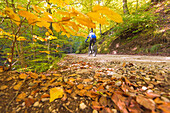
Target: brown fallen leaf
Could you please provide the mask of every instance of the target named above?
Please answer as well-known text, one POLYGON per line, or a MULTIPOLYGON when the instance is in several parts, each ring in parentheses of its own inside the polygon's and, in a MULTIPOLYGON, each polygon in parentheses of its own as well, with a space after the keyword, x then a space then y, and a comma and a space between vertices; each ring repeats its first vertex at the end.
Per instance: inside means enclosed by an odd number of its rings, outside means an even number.
POLYGON ((34 104, 35 100, 31 98, 26 98, 25 101, 25 106, 28 107, 29 107, 34 104))
POLYGON ((93 85, 89 85, 84 88, 84 89, 89 90, 93 88, 93 85))
POLYGON ((19 80, 18 84, 13 87, 14 90, 19 90, 19 89, 22 84, 21 80, 20 82, 19 80))
POLYGON ((61 77, 63 75, 59 74, 53 74, 54 76, 61 77))
POLYGON ((160 97, 160 95, 152 92, 148 92, 147 94, 146 92, 146 96, 153 99, 153 98, 160 97))
POLYGON ((99 102, 95 101, 92 101, 92 108, 96 110, 100 110, 100 109, 105 107, 103 106, 101 106, 99 102))
POLYGON ((51 96, 48 94, 44 94, 40 97, 43 98, 49 98, 51 96))
POLYGON ((9 86, 5 85, 2 85, 0 88, 0 90, 4 90, 9 86))
POLYGON ((83 89, 84 87, 84 85, 82 84, 80 84, 78 85, 77 86, 78 89, 83 89))
POLYGON ((36 79, 38 78, 38 74, 36 73, 29 72, 30 77, 36 79))
POLYGON ((16 101, 18 102, 24 100, 26 96, 26 93, 23 92, 17 96, 16 101))
POLYGON ((153 110, 155 110, 155 103, 154 103, 149 99, 146 98, 142 96, 137 96, 136 99, 137 102, 141 105, 148 109, 153 110))
POLYGON ((156 98, 155 100, 154 98, 154 102, 158 104, 161 104, 165 102, 160 99, 161 98, 156 98))
POLYGON ((127 108, 126 110, 126 106, 123 100, 124 100, 124 97, 119 94, 115 92, 112 97, 113 98, 111 98, 114 103, 116 104, 120 111, 124 113, 128 113, 127 108))
POLYGON ((47 78, 46 77, 45 75, 41 75, 41 77, 43 80, 47 78))
POLYGON ((30 93, 32 94, 30 95, 35 96, 36 93, 40 91, 39 90, 35 90, 30 93))
POLYGON ((170 111, 170 103, 168 102, 164 102, 163 104, 158 106, 157 108, 162 110, 163 112, 164 113, 169 113, 170 111))
POLYGON ((99 102, 102 106, 106 107, 108 105, 108 101, 106 97, 102 96, 99 100, 99 102))
POLYGON ((139 104, 135 101, 132 99, 129 106, 127 107, 130 112, 133 113, 141 113, 142 111, 140 108, 139 104))
POLYGON ((21 79, 25 79, 27 76, 27 75, 23 73, 19 75, 20 80, 21 79))

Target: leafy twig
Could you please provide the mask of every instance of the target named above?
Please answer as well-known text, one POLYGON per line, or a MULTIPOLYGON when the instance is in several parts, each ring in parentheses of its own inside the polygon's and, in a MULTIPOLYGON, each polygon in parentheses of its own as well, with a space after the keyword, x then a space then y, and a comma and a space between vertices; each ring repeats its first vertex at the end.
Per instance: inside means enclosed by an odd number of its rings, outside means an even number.
POLYGON ((6 113, 8 109, 11 104, 15 99, 18 95, 21 89, 21 88, 25 82, 26 80, 29 76, 28 74, 27 76, 24 80, 20 87, 19 88, 17 92, 13 98, 9 103, 6 108, 6 113))

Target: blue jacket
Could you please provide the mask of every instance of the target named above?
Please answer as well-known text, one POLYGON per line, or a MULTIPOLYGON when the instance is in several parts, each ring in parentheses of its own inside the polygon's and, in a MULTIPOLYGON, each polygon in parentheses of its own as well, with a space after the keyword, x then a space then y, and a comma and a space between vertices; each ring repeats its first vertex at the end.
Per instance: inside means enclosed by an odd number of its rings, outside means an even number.
POLYGON ((88 36, 86 40, 85 39, 85 43, 89 38, 90 36, 90 39, 95 38, 96 38, 96 37, 95 33, 91 32, 88 36))

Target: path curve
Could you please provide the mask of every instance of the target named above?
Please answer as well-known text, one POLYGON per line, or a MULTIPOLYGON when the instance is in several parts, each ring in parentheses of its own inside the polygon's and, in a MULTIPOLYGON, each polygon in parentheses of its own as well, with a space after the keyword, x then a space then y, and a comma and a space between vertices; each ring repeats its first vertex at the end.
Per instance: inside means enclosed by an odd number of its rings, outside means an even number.
POLYGON ((84 58, 88 60, 94 60, 100 62, 110 62, 114 61, 127 62, 145 63, 160 64, 166 64, 170 65, 170 57, 160 56, 148 56, 132 55, 118 55, 102 54, 97 54, 97 56, 96 57, 90 56, 89 58, 87 54, 68 54, 71 56, 82 58, 84 58))

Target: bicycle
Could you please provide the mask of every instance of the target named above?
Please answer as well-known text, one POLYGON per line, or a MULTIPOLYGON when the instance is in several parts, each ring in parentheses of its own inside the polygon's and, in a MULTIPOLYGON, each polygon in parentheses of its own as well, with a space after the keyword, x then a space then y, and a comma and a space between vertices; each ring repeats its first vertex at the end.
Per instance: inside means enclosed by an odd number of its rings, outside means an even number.
POLYGON ((92 53, 94 57, 96 57, 97 51, 97 45, 95 43, 92 47, 91 45, 91 50, 90 52, 90 47, 88 51, 88 55, 89 57, 92 53))

